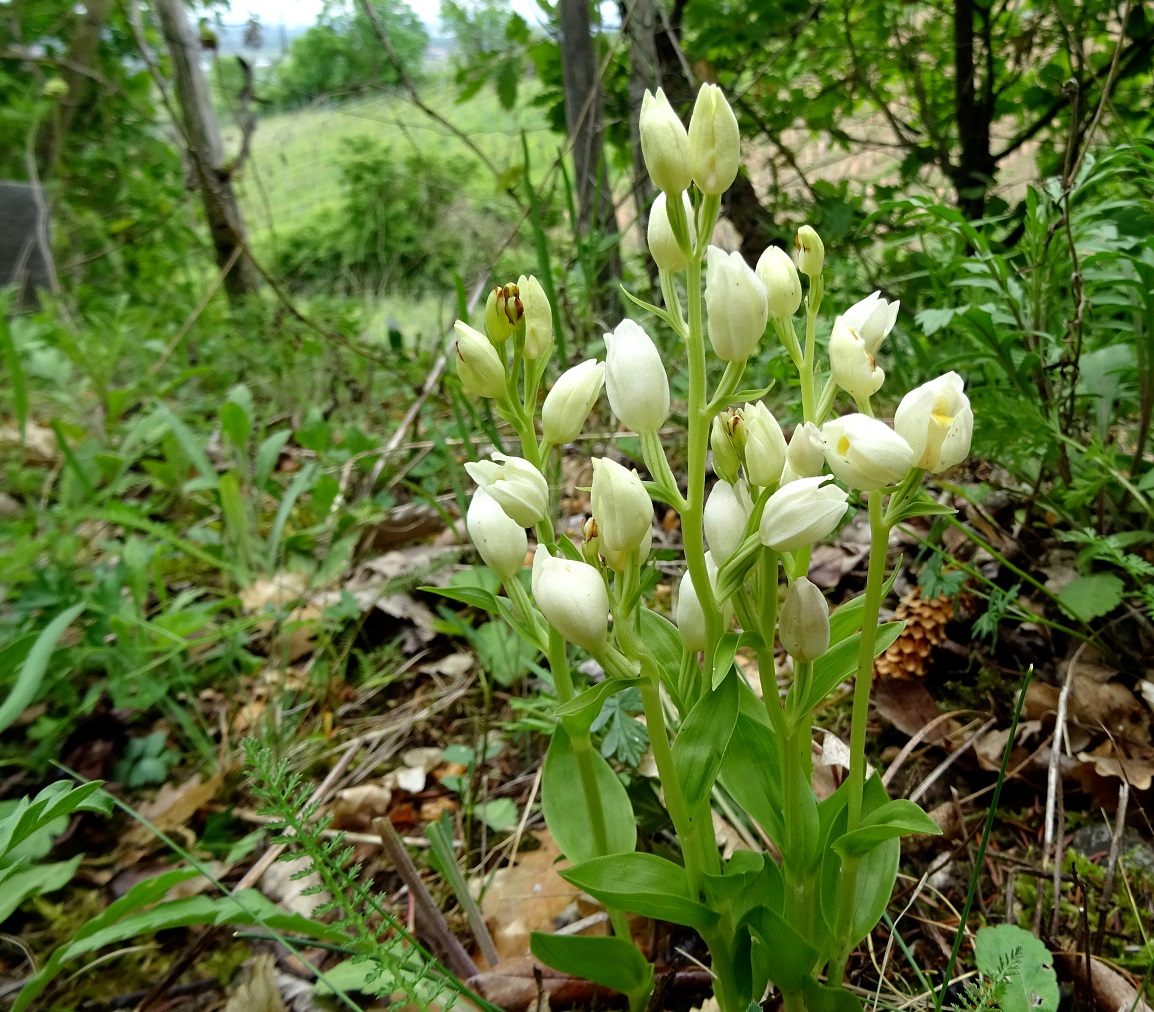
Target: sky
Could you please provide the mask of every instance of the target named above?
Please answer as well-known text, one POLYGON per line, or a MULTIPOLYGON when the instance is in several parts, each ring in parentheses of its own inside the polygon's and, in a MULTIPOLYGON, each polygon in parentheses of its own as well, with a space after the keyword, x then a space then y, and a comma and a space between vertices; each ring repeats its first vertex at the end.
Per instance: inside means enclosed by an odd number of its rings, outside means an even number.
MULTIPOLYGON (((322 0, 231 0, 231 8, 227 17, 234 19, 239 15, 256 14, 265 26, 271 27, 283 22, 287 26, 309 25, 314 21, 322 6, 322 0)), ((440 0, 405 0, 426 24, 436 27, 439 23, 440 0)), ((534 0, 512 0, 511 7, 532 23, 540 20, 540 9, 534 0)))

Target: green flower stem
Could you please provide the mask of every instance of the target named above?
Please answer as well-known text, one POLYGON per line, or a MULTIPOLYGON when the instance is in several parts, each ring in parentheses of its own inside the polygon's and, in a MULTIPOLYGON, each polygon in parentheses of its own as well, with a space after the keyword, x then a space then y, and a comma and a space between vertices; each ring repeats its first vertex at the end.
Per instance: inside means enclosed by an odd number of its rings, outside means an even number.
POLYGON ((817 421, 814 375, 814 364, 816 352, 816 324, 821 302, 824 292, 824 281, 820 275, 811 282, 806 302, 806 339, 801 374, 801 387, 803 406, 803 416, 806 421, 817 421))
MULTIPOLYGON (((699 824, 691 816, 675 769, 662 706, 658 681, 654 678, 646 678, 641 682, 640 691, 655 762, 665 797, 665 804, 681 842, 686 872, 691 894, 695 898, 701 895, 704 867, 704 857, 699 824)), ((643 668, 651 666, 652 661, 641 657, 643 668)))
MULTIPOLYGON (((884 582, 889 531, 883 515, 881 490, 870 494, 868 504, 871 533, 871 542, 863 609, 862 624, 852 710, 849 780, 847 806, 847 833, 860 827, 865 779, 865 738, 878 623, 884 582)), ((838 920, 834 936, 838 947, 830 964, 829 981, 832 986, 840 985, 849 953, 848 933, 851 925, 859 864, 857 859, 843 860, 839 886, 838 920)))
POLYGON ((784 717, 778 690, 774 657, 779 589, 778 576, 779 554, 766 546, 759 561, 760 603, 759 626, 764 645, 758 652, 759 680, 761 685, 764 705, 769 716, 780 736, 785 734, 784 717))
POLYGON ((688 321, 687 353, 689 369, 689 399, 688 422, 689 434, 686 508, 681 513, 683 539, 687 564, 705 618, 706 640, 704 673, 707 684, 711 685, 718 643, 722 633, 722 616, 706 568, 703 526, 706 460, 711 417, 707 412, 705 345, 701 270, 703 245, 699 237, 711 234, 719 206, 719 197, 707 196, 703 204, 697 252, 690 258, 687 283, 688 321))

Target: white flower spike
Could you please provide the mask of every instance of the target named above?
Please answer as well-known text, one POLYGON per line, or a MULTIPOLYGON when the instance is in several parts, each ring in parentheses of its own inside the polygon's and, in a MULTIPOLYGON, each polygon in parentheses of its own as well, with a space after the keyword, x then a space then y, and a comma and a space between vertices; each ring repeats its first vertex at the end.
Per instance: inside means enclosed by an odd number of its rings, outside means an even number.
POLYGON ((523 566, 528 546, 526 533, 523 527, 507 515, 501 506, 480 486, 474 493, 466 517, 466 525, 470 538, 484 562, 505 581, 514 578, 523 566))
POLYGON ((648 172, 656 187, 666 193, 679 193, 687 188, 692 178, 689 155, 689 138, 686 129, 668 101, 662 89, 658 88, 655 96, 647 90, 644 94, 639 122, 642 151, 648 172))
POLYGON ((973 413, 960 375, 950 371, 914 389, 904 397, 895 414, 895 429, 910 445, 917 467, 933 473, 940 473, 965 459, 969 452, 973 428, 973 413))
POLYGON ((699 91, 689 126, 688 137, 693 180, 703 194, 722 195, 734 183, 740 163, 740 140, 737 120, 721 89, 716 84, 704 84, 699 91))
POLYGON ((604 581, 599 571, 587 563, 552 557, 542 545, 535 551, 532 576, 533 598, 548 622, 567 640, 595 654, 604 646, 607 636, 609 601, 604 581))
POLYGON ((769 498, 762 516, 759 532, 762 543, 778 552, 791 552, 824 538, 834 531, 848 509, 848 493, 821 475, 797 479, 782 487, 769 498))
POLYGON ((558 379, 543 402, 542 409, 543 438, 556 446, 571 442, 579 436, 591 410, 600 395, 604 382, 605 364, 590 359, 565 371, 558 379))
MULTIPOLYGON (((666 194, 662 191, 655 199, 650 211, 647 232, 647 240, 650 254, 660 270, 676 273, 685 270, 688 264, 687 257, 678 243, 669 220, 666 194)), ((686 219, 692 229, 694 214, 692 204, 687 193, 683 193, 682 198, 686 219)))
POLYGON ((476 396, 492 398, 500 397, 506 392, 507 384, 504 362, 492 343, 483 335, 459 319, 454 326, 456 334, 456 357, 457 371, 462 383, 468 391, 476 396))
POLYGON ((823 426, 822 433, 826 446, 826 461, 834 475, 849 486, 865 491, 872 491, 897 482, 905 477, 914 463, 913 451, 902 437, 882 421, 859 413, 855 413, 831 420, 823 426))
POLYGON ((621 422, 638 434, 656 432, 664 423, 669 413, 669 384, 660 353, 644 329, 634 321, 625 319, 612 332, 606 335, 606 390, 612 411, 621 422))
POLYGON ((594 458, 591 502, 602 554, 627 552, 640 548, 646 534, 651 532, 653 516, 653 504, 636 470, 631 470, 608 458, 594 458))
POLYGON ((764 286, 754 272, 746 263, 739 252, 728 254, 713 245, 706 250, 706 284, 705 299, 708 317, 707 324, 709 338, 717 356, 727 362, 743 361, 751 355, 763 335, 768 319, 768 304, 764 286))
POLYGON ((491 461, 468 462, 464 466, 470 477, 496 501, 508 516, 522 527, 530 527, 544 519, 547 514, 549 502, 549 490, 547 481, 535 466, 522 458, 509 456, 495 451, 491 461))

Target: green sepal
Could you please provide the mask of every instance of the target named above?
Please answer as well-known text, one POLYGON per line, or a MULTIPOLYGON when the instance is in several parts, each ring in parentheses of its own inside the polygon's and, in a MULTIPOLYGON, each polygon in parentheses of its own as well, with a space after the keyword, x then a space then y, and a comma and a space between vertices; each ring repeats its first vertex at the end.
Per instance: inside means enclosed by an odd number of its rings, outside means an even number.
POLYGON ((738 677, 731 673, 718 687, 702 696, 690 711, 679 731, 672 748, 674 767, 686 801, 693 810, 707 800, 720 770, 723 758, 733 732, 739 709, 738 677))
POLYGON ((653 984, 653 967, 630 941, 617 937, 566 936, 533 932, 530 937, 531 952, 543 963, 560 972, 601 985, 626 995, 629 1000, 631 1012, 641 1012, 645 1009, 653 984))
MULTIPOLYGON (((546 824, 564 855, 575 864, 597 857, 590 825, 590 818, 577 756, 570 738, 562 726, 554 730, 545 759, 542 787, 542 808, 546 824)), ((606 830, 607 845, 611 854, 632 852, 636 845, 636 822, 627 791, 605 759, 591 747, 587 758, 593 769, 606 830)))
POLYGON ((557 546, 565 558, 571 561, 584 562, 584 558, 581 552, 565 534, 559 534, 557 537, 557 546))
POLYGON ((560 873, 565 880, 599 900, 608 908, 626 910, 637 914, 694 928, 699 931, 707 931, 717 924, 718 915, 692 897, 685 869, 657 855, 637 852, 597 858, 586 861, 560 873))
POLYGON ((942 830, 917 804, 905 799, 895 799, 885 803, 865 818, 859 828, 843 835, 831 843, 843 858, 861 857, 884 841, 914 834, 941 835, 942 830))

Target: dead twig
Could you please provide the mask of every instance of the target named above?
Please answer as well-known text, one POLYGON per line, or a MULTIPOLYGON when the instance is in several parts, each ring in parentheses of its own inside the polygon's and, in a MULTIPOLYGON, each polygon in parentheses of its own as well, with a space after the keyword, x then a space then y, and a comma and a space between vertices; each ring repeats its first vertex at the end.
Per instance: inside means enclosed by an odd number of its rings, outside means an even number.
POLYGON ((430 933, 445 959, 447 966, 459 979, 467 980, 479 974, 479 969, 449 927, 442 913, 425 886, 402 841, 387 818, 373 819, 373 827, 380 834, 381 844, 392 865, 407 887, 425 927, 430 933))

